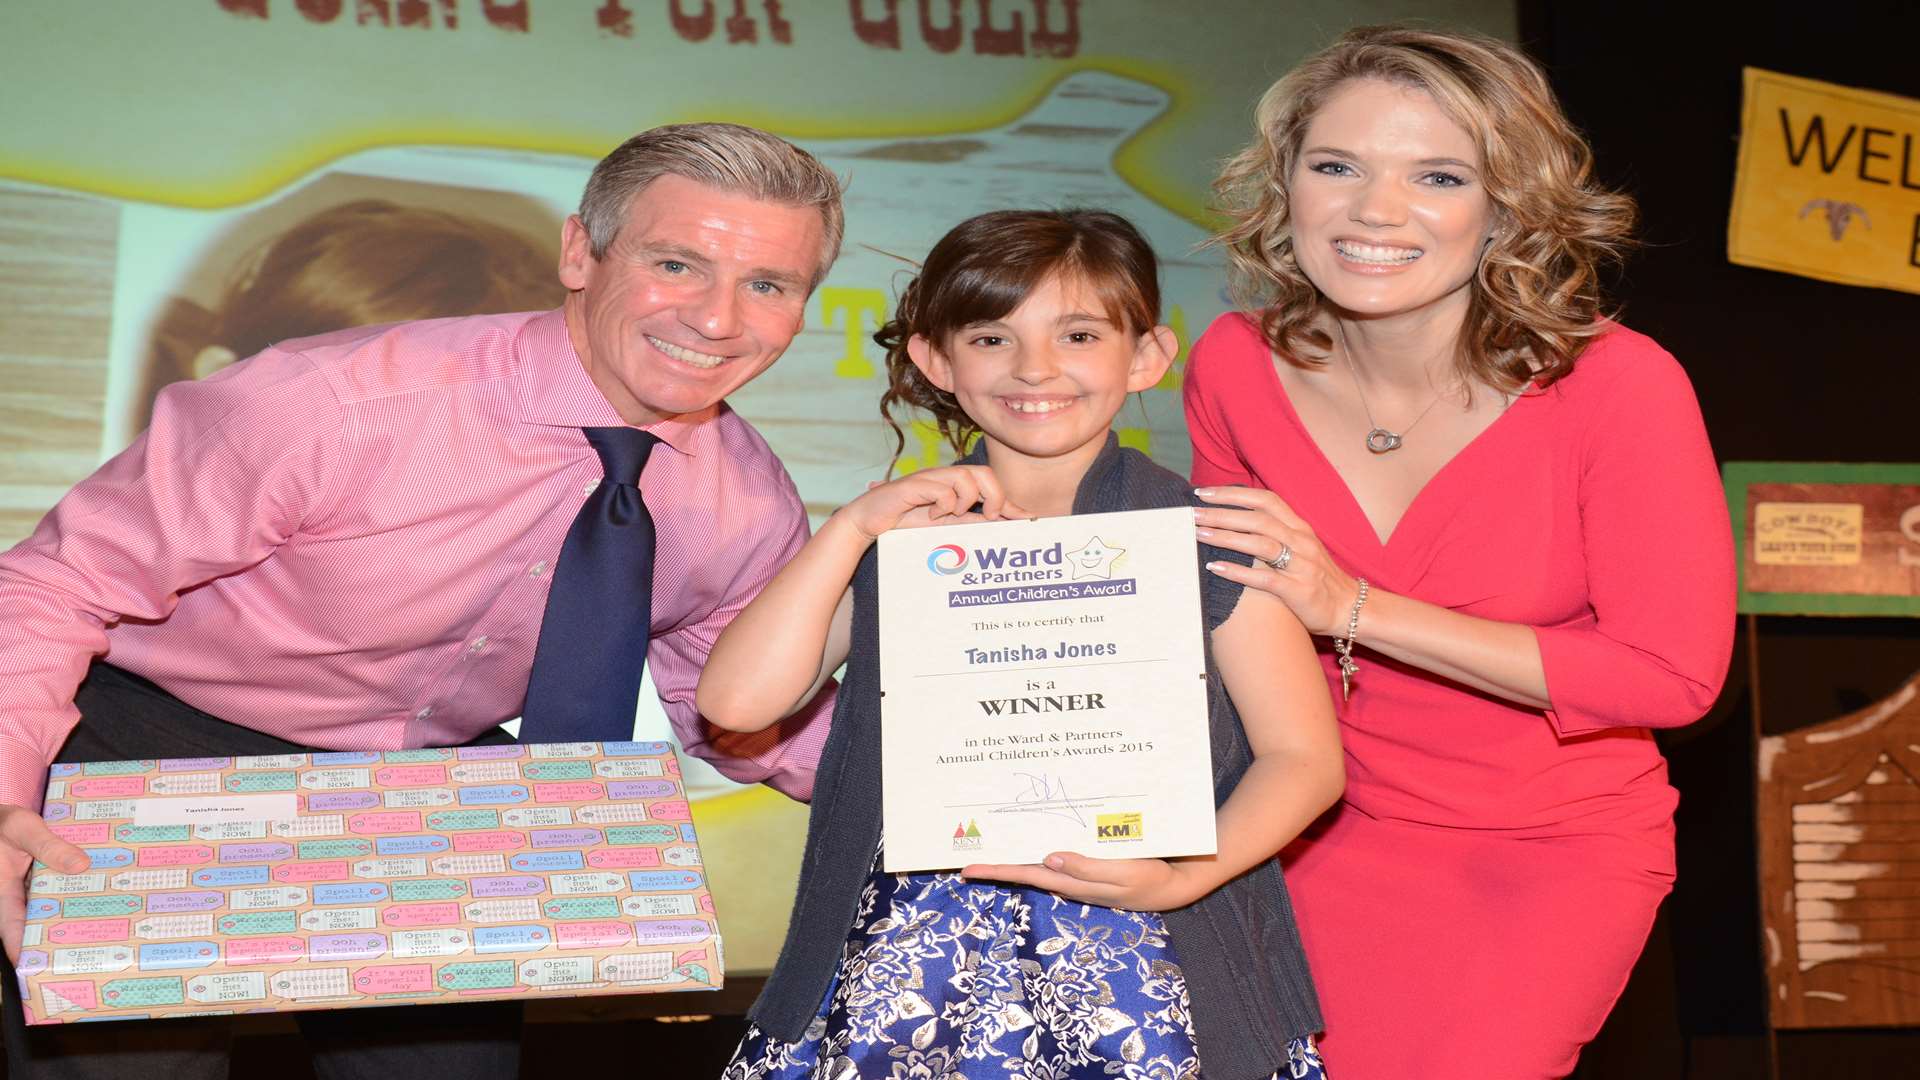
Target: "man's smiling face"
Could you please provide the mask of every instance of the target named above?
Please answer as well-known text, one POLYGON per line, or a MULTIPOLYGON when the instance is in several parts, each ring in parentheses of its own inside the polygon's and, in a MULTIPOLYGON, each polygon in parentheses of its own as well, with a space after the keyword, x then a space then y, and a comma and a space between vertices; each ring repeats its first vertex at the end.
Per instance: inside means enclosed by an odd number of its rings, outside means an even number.
POLYGON ((564 230, 559 276, 569 291, 564 314, 572 343, 594 384, 628 423, 642 425, 706 410, 773 364, 803 325, 804 307, 823 253, 824 225, 817 209, 782 205, 718 189, 675 175, 664 175, 633 195, 622 227, 602 257, 594 258, 586 230, 577 217, 570 217, 564 230))

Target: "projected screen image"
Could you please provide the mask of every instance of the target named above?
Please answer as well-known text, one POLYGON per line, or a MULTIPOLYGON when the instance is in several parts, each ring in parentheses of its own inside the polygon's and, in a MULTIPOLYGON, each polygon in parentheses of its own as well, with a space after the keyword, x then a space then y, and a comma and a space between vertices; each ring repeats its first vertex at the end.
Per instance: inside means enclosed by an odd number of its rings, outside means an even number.
MULTIPOLYGON (((0 546, 19 540, 70 486, 138 436, 165 384, 209 374, 279 340, 357 324, 556 306, 558 237, 596 159, 630 134, 660 123, 700 119, 753 123, 794 140, 847 180, 845 253, 807 303, 804 328, 780 362, 728 399, 784 461, 815 524, 878 478, 945 462, 952 455, 930 423, 914 423, 899 455, 877 409, 886 381, 873 335, 932 242, 967 215, 1008 207, 1104 207, 1133 219, 1161 257, 1164 316, 1181 350, 1166 378, 1125 406, 1119 438, 1181 474, 1190 464, 1179 394, 1187 347, 1229 304, 1222 256, 1207 248, 1209 178, 1250 135, 1253 101, 1292 63, 1348 25, 1432 12, 1397 1, 1229 0, 1201 7, 1132 0, 950 3, 296 4, 291 0, 18 1, 0 5, 0 39, 13 44, 0 83, 0 262, 10 274, 0 294, 0 384, 9 388, 0 422, 0 546)), ((700 761, 684 760, 732 974, 771 968, 790 907, 808 809, 769 789, 734 785, 700 761)), ((1455 0, 1448 18, 1511 36, 1511 2, 1455 0)), ((636 738, 669 737, 650 684, 642 690, 636 738)))

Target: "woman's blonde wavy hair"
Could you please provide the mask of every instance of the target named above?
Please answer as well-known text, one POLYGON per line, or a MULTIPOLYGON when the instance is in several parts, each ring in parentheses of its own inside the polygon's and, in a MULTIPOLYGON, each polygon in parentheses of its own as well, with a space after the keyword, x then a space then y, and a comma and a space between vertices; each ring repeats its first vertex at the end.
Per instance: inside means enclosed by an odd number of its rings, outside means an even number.
POLYGON ((1495 212, 1495 235, 1479 263, 1458 348, 1458 368, 1468 380, 1515 392, 1532 380, 1544 386, 1567 374, 1585 345, 1604 330, 1600 270, 1630 249, 1636 214, 1632 198, 1605 188, 1593 178, 1591 149, 1567 119, 1542 71, 1513 45, 1481 35, 1397 26, 1357 27, 1297 66, 1267 91, 1256 107, 1257 137, 1226 164, 1214 185, 1219 209, 1232 224, 1212 240, 1228 253, 1234 300, 1246 310, 1260 312, 1261 331, 1275 352, 1298 366, 1325 361, 1302 357, 1302 344, 1328 355, 1333 341, 1315 325, 1326 301, 1297 265, 1287 191, 1310 122, 1339 88, 1356 79, 1376 79, 1421 90, 1474 138, 1481 156, 1481 175, 1495 212))

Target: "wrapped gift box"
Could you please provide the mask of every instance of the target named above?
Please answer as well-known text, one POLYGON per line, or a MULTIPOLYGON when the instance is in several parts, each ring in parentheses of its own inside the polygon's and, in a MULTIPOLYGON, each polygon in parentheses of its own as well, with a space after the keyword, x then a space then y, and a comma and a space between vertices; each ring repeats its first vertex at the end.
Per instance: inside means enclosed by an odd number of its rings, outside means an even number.
POLYGON ((44 815, 55 832, 87 851, 91 869, 68 876, 37 863, 31 872, 25 941, 18 971, 29 1024, 428 1003, 480 998, 565 996, 717 989, 724 973, 721 942, 676 758, 668 744, 609 742, 58 764, 51 769, 44 815))

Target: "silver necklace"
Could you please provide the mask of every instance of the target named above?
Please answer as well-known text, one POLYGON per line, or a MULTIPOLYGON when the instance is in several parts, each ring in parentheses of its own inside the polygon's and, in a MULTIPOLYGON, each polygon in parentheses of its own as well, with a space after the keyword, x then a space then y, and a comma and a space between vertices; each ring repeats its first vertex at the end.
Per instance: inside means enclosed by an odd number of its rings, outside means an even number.
POLYGON ((1419 415, 1400 432, 1391 431, 1380 426, 1373 418, 1344 339, 1344 329, 1341 333, 1341 353, 1355 385, 1357 395, 1370 426, 1365 438, 1366 448, 1375 455, 1383 455, 1398 449, 1403 445, 1404 437, 1430 413, 1444 395, 1439 393, 1419 415))

